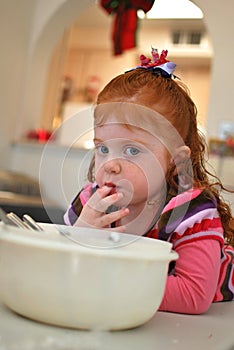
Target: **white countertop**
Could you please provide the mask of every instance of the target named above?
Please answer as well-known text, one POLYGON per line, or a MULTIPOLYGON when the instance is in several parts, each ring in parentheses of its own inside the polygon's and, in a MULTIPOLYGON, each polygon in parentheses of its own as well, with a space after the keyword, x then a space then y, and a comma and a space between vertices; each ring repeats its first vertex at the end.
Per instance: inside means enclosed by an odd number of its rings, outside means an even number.
POLYGON ((35 322, 20 316, 11 311, 0 302, 0 350, 41 350, 45 349, 58 350, 163 350, 234 350, 234 303, 230 302, 213 304, 208 312, 202 315, 184 315, 161 312, 157 312, 153 318, 146 324, 142 326, 131 330, 114 332, 82 331, 56 327, 35 322))

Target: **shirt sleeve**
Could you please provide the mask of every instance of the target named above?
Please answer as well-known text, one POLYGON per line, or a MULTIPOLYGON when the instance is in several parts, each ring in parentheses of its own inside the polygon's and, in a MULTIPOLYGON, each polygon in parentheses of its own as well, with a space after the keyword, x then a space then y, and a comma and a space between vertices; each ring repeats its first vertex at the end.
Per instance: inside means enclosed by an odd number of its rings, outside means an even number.
POLYGON ((71 203, 68 208, 64 215, 64 223, 67 225, 74 225, 78 218, 82 210, 84 205, 88 200, 92 194, 96 189, 96 183, 88 183, 82 189, 76 196, 71 203))
POLYGON ((159 309, 161 311, 165 311, 189 314, 200 314, 207 311, 213 300, 217 287, 220 269, 220 243, 214 239, 204 239, 182 245, 175 249, 179 256, 178 260, 176 261, 174 273, 168 276, 163 299, 159 309))

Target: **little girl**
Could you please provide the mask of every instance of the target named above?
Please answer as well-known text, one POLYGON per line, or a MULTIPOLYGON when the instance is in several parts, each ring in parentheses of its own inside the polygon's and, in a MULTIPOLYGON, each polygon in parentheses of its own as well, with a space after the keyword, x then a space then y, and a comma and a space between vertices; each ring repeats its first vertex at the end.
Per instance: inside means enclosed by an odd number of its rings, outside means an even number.
POLYGON ((224 187, 215 176, 212 182, 211 174, 206 170, 204 158, 205 144, 197 128, 197 112, 195 106, 183 84, 175 79, 173 73, 175 65, 167 60, 167 50, 160 55, 153 49, 151 59, 141 55, 141 66, 118 76, 109 82, 98 97, 94 115, 94 133, 95 155, 91 163, 89 173, 89 182, 78 194, 65 215, 65 224, 101 228, 140 235, 171 242, 175 251, 179 254, 179 259, 169 269, 164 297, 159 310, 193 314, 199 314, 205 312, 213 302, 233 300, 234 291, 233 280, 234 233, 230 207, 221 199, 220 192, 224 187))

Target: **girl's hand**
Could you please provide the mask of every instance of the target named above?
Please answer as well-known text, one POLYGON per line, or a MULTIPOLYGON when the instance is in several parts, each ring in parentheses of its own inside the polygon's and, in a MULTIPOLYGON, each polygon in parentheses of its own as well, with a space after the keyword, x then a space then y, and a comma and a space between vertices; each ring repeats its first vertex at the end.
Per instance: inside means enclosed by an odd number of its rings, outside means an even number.
MULTIPOLYGON (((107 214, 106 211, 108 207, 114 204, 123 197, 123 193, 118 193, 110 194, 113 188, 106 186, 102 186, 104 187, 100 188, 95 192, 84 206, 79 217, 76 222, 75 226, 85 227, 102 228, 107 228, 113 223, 121 219, 129 214, 129 208, 124 208, 107 214)), ((125 226, 120 226, 112 229, 114 231, 125 232, 125 226)))

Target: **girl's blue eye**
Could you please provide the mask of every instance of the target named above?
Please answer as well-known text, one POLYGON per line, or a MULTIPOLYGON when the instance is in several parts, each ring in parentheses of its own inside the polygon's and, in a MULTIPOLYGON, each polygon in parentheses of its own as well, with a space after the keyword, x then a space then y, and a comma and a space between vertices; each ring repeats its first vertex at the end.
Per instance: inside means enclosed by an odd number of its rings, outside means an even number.
POLYGON ((134 156, 138 154, 140 152, 137 148, 133 147, 128 147, 127 149, 126 147, 125 153, 129 156, 134 156))
POLYGON ((101 145, 97 147, 98 152, 101 154, 107 154, 109 151, 107 147, 103 145, 101 145))

